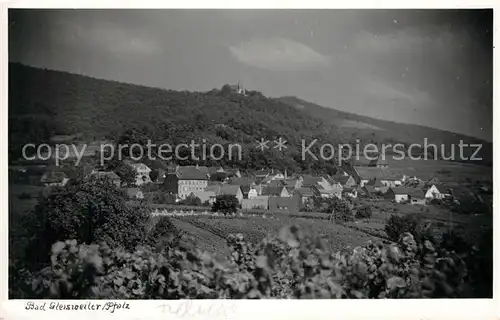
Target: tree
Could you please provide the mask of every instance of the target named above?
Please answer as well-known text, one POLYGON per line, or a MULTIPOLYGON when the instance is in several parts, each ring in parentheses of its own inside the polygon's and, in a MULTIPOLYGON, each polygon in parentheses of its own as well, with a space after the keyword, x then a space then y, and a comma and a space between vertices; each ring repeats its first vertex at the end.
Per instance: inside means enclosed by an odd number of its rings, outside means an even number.
POLYGON ((149 216, 144 210, 127 206, 125 194, 108 181, 91 179, 64 188, 56 188, 47 198, 42 198, 29 218, 27 226, 33 236, 28 246, 28 256, 32 258, 31 263, 35 264, 47 262, 52 244, 60 240, 73 239, 87 244, 101 241, 105 241, 113 245, 132 249, 143 240, 146 226, 149 216))
POLYGON ((115 173, 121 178, 121 182, 128 185, 133 184, 136 182, 136 174, 134 170, 129 166, 123 163, 120 163, 114 170, 115 173))
POLYGON ((221 195, 216 197, 216 200, 212 207, 212 211, 215 212, 220 212, 225 214, 232 213, 236 212, 238 207, 239 203, 238 199, 233 195, 221 195))
POLYGON ((191 206, 201 206, 202 203, 200 198, 195 196, 192 192, 187 198, 183 200, 181 204, 191 206))

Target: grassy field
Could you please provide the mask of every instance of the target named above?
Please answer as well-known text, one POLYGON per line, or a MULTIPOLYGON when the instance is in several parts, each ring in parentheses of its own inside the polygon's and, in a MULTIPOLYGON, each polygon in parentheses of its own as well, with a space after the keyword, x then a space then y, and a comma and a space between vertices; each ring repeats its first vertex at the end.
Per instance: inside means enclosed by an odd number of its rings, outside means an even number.
POLYGON ((416 176, 425 181, 432 177, 436 177, 441 181, 452 185, 456 185, 462 183, 475 183, 476 181, 485 182, 492 182, 493 177, 492 175, 493 171, 492 167, 463 163, 454 162, 439 160, 414 160, 410 159, 396 160, 389 156, 386 157, 390 170, 398 171, 409 176, 416 176))
MULTIPOLYGON (((250 242, 257 242, 265 237, 269 234, 277 234, 282 227, 288 225, 298 225, 303 229, 314 233, 323 236, 331 250, 336 251, 365 244, 370 240, 375 241, 382 241, 381 238, 345 226, 329 223, 321 219, 311 219, 296 217, 291 217, 284 215, 276 215, 271 218, 252 217, 246 218, 226 217, 190 216, 174 218, 175 224, 182 230, 188 233, 201 232, 195 236, 206 238, 205 230, 209 232, 213 235, 208 238, 208 243, 215 243, 220 246, 225 240, 229 234, 242 233, 250 242)), ((220 249, 215 251, 224 251, 220 249)))
POLYGON ((436 234, 439 234, 451 230, 457 231, 461 233, 467 238, 474 242, 476 236, 480 231, 493 226, 493 216, 488 214, 478 215, 470 215, 453 213, 447 208, 430 205, 425 206, 402 204, 394 203, 382 200, 377 201, 372 200, 364 202, 372 207, 372 218, 368 220, 361 220, 347 224, 352 227, 370 234, 385 236, 384 226, 387 220, 393 215, 403 216, 414 213, 420 215, 424 221, 431 223, 431 227, 434 229, 436 234))

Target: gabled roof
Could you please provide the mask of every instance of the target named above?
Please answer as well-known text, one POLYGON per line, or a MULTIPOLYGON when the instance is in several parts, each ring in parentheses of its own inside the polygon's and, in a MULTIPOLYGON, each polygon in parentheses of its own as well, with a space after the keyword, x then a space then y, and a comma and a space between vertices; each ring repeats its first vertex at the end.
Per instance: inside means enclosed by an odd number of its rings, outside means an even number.
POLYGON ((336 175, 332 177, 332 180, 338 182, 342 185, 345 185, 351 176, 349 175, 336 175))
POLYGON ((302 196, 305 197, 310 197, 315 195, 317 188, 315 191, 313 188, 309 187, 302 187, 295 190, 302 196))
POLYGON ((236 196, 239 189, 240 190, 241 190, 239 185, 234 185, 226 184, 221 186, 218 192, 218 195, 232 195, 236 196))
POLYGON ((302 186, 314 186, 318 185, 319 182, 323 181, 324 178, 320 176, 304 175, 303 178, 302 186))
POLYGON ((249 192, 251 188, 250 185, 241 185, 240 188, 243 194, 244 195, 248 195, 249 192))
POLYGON ((208 168, 205 173, 202 169, 201 170, 195 166, 179 166, 177 169, 177 177, 181 180, 208 180, 208 168))
POLYGON ((269 196, 280 196, 282 192, 284 187, 282 185, 281 187, 275 186, 264 186, 262 190, 262 195, 269 196))
POLYGON ((413 198, 424 198, 424 192, 420 189, 415 188, 411 188, 399 187, 400 188, 395 187, 390 189, 393 190, 394 194, 399 195, 408 195, 412 197, 413 198))
POLYGON ((206 191, 192 191, 191 193, 196 197, 200 198, 200 200, 204 201, 216 196, 216 192, 212 191, 208 191, 204 190, 206 191))
POLYGON ((374 187, 369 185, 365 185, 363 188, 366 192, 370 194, 372 193, 376 193, 377 191, 374 187))
POLYGON ((326 189, 322 187, 321 187, 319 188, 318 189, 319 193, 322 194, 332 194, 334 190, 335 189, 326 189))
POLYGON ((298 180, 296 179, 287 179, 282 181, 285 185, 285 186, 289 187, 288 186, 294 187, 296 184, 298 180))
POLYGON ((96 171, 98 172, 94 172, 90 173, 91 176, 95 176, 98 178, 107 178, 113 180, 119 180, 120 178, 115 172, 111 171, 96 171))
POLYGON ((376 179, 372 180, 366 183, 366 185, 369 185, 375 187, 382 187, 386 186, 380 181, 381 180, 376 179))
POLYGON ((438 190, 439 192, 444 194, 449 193, 448 190, 448 189, 445 185, 441 184, 433 184, 438 190))

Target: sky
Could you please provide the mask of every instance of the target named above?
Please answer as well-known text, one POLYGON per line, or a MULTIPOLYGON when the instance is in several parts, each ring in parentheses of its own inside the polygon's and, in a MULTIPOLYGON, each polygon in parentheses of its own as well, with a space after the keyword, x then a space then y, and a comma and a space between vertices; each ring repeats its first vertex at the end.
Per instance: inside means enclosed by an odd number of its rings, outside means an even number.
POLYGON ((239 81, 247 89, 260 91, 270 97, 293 96, 327 107, 386 120, 423 125, 465 134, 492 141, 493 97, 493 10, 194 10, 25 10, 9 10, 9 61, 43 68, 66 71, 95 77, 175 90, 206 91, 239 81))

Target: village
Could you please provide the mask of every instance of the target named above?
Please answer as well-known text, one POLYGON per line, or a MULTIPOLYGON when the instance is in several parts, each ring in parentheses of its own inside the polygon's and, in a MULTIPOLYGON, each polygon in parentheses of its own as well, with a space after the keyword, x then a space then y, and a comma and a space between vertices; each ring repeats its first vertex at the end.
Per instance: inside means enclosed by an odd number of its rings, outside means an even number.
MULTIPOLYGON (((235 168, 225 168, 221 166, 202 166, 198 165, 182 166, 170 164, 158 166, 153 163, 149 166, 142 162, 123 160, 122 164, 130 169, 134 176, 133 181, 124 181, 117 172, 101 166, 91 165, 99 151, 96 144, 86 148, 85 161, 81 168, 73 167, 69 161, 58 167, 43 165, 32 165, 25 161, 23 165, 9 167, 14 176, 24 176, 28 184, 42 186, 42 195, 48 195, 53 187, 63 187, 77 179, 107 179, 125 192, 129 200, 161 204, 186 204, 212 207, 218 196, 234 196, 238 201, 240 210, 263 210, 271 212, 286 212, 315 211, 313 199, 352 199, 364 198, 402 204, 423 206, 444 201, 459 203, 458 193, 435 177, 424 180, 414 175, 405 174, 404 170, 392 169, 384 157, 360 157, 344 162, 335 175, 292 173, 273 168, 248 171, 235 168), (83 173, 78 175, 72 174, 76 170, 83 173)), ((491 188, 486 185, 480 185, 468 195, 481 203, 491 196, 491 188)))

